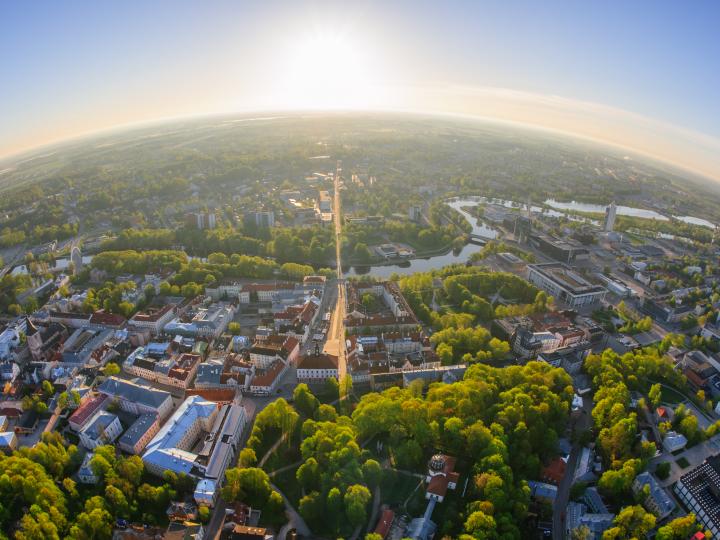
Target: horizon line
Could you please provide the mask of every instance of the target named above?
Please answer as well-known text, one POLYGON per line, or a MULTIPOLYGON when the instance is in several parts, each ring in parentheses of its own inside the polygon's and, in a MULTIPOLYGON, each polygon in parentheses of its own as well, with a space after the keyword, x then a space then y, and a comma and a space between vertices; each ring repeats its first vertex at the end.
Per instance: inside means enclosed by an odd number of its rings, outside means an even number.
MULTIPOLYGON (((60 147, 126 131, 138 130, 156 125, 163 125, 185 120, 197 120, 216 117, 240 115, 245 116, 263 114, 275 116, 280 115, 369 113, 373 114, 390 114, 441 117, 509 126, 532 131, 537 131, 573 140, 574 139, 627 152, 663 165, 677 169, 677 173, 691 174, 701 179, 720 184, 720 177, 659 155, 610 140, 528 121, 523 121, 481 114, 465 113, 434 109, 341 107, 319 108, 260 108, 202 112, 158 117, 101 127, 45 142, 5 154, 0 155, 0 164, 13 166, 10 162, 17 164, 44 156, 34 154, 60 147)), ((656 121, 622 109, 615 109, 621 112, 656 121)), ((589 105, 606 107, 610 106, 588 102, 589 105)), ((668 125, 676 129, 688 129, 672 124, 668 125)), ((0 169, 0 175, 11 171, 0 169)), ((700 132, 696 133, 701 136, 712 137, 700 132)), ((270 119, 270 116, 256 120, 270 119)))

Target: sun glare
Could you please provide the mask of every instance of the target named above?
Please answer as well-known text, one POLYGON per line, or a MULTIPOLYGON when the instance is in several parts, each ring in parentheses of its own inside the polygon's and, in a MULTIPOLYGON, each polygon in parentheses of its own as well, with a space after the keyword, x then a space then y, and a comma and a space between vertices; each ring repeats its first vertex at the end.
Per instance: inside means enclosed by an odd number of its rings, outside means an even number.
POLYGON ((371 106, 377 103, 380 96, 377 75, 379 63, 376 58, 371 58, 371 49, 361 42, 353 40, 347 35, 328 31, 315 33, 288 43, 285 65, 280 71, 275 95, 283 106, 320 109, 333 108, 359 108, 371 106))

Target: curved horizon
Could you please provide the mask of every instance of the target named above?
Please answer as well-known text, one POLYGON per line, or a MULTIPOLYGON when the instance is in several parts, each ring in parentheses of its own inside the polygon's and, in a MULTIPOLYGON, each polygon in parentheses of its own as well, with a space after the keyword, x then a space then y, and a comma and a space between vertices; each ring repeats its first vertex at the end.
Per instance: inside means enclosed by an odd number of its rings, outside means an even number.
POLYGON ((120 132, 138 130, 155 125, 216 117, 313 113, 318 114, 362 113, 373 114, 400 114, 461 119, 509 125, 522 129, 535 130, 567 138, 593 143, 636 154, 645 158, 715 182, 720 182, 720 139, 679 126, 666 123, 634 113, 602 104, 583 102, 553 95, 539 95, 500 88, 475 88, 455 86, 423 88, 419 95, 429 107, 424 109, 402 107, 370 108, 264 108, 211 111, 141 119, 128 122, 102 126, 23 148, 0 155, 0 161, 7 163, 24 160, 53 148, 120 132), (692 148, 686 146, 686 150, 707 149, 708 166, 704 167, 659 153, 656 146, 633 144, 627 140, 644 132, 651 133, 667 151, 677 146, 671 139, 679 137, 690 143, 692 148), (593 117, 595 121, 622 130, 623 137, 614 139, 602 134, 593 123, 589 125, 591 129, 573 129, 572 124, 583 117, 593 117), (438 107, 438 95, 444 104, 451 95, 454 99, 450 102, 462 104, 464 108, 438 107), (485 99, 468 108, 466 100, 478 96, 485 99), (537 117, 548 112, 555 113, 544 122, 537 117), (501 109, 505 114, 496 114, 501 109), (426 98, 433 95, 435 100, 426 98), (458 102, 457 97, 465 100, 458 102))

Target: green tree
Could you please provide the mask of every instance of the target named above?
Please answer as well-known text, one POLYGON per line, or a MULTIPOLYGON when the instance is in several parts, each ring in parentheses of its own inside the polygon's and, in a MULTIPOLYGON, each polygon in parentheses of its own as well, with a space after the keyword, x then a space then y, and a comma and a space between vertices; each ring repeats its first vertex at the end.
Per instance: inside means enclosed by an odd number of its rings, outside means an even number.
POLYGON ((297 481, 305 491, 311 491, 320 487, 320 468, 316 458, 311 457, 297 469, 296 474, 297 481))
POLYGON ((647 533, 654 528, 656 521, 655 516, 647 511, 640 505, 624 507, 613 521, 613 527, 607 530, 603 534, 603 540, 638 539, 644 538, 647 533))
POLYGON ((313 418, 320 404, 316 397, 312 393, 306 383, 300 383, 295 389, 293 393, 293 401, 296 409, 306 417, 313 418))
POLYGON ((240 451, 238 461, 240 466, 246 468, 255 466, 257 462, 256 452, 251 448, 247 447, 240 451))
POLYGON ((362 485, 356 484, 349 487, 344 496, 345 512, 349 523, 354 526, 362 525, 367 519, 367 513, 366 508, 368 503, 372 497, 368 488, 362 485))
POLYGON ((54 395, 55 391, 54 387, 50 381, 48 380, 43 380, 41 385, 44 397, 48 398, 54 395))
POLYGON ((198 519, 199 519, 201 523, 205 524, 209 522, 211 514, 210 509, 206 506, 200 506, 198 509, 198 519))
POLYGON ((299 512, 304 519, 310 523, 314 524, 318 524, 322 518, 324 510, 323 500, 320 494, 316 491, 312 491, 300 499, 299 506, 299 512))
POLYGON ((690 513, 685 516, 677 518, 657 529, 656 540, 684 540, 689 538, 700 528, 696 521, 695 513, 690 513))
POLYGON ((372 459, 368 459, 362 466, 362 471, 363 477, 367 485, 372 489, 379 485, 382 475, 382 469, 380 465, 376 460, 372 459))
POLYGON ((231 335, 236 336, 241 334, 241 327, 239 323, 233 321, 228 324, 228 331, 231 335))
POLYGON ((120 368, 118 364, 114 362, 109 362, 103 369, 103 374, 108 377, 112 376, 117 375, 120 373, 120 368))
POLYGON ((582 525, 576 528, 571 531, 571 540, 591 540, 593 537, 591 530, 586 525, 582 525))
POLYGON ((70 529, 68 538, 72 540, 97 540, 108 539, 112 537, 113 520, 112 516, 105 506, 105 502, 102 497, 96 496, 87 500, 85 504, 84 511, 78 515, 70 529))
POLYGON ((225 480, 225 484, 222 490, 222 495, 225 500, 230 501, 242 501, 253 506, 262 508, 267 502, 272 490, 268 476, 262 469, 256 468, 231 468, 226 471, 225 480))
POLYGON ((324 386, 324 392, 327 397, 331 402, 339 398, 339 384, 337 378, 331 377, 326 380, 324 386))
POLYGON ((651 404, 655 409, 660 406, 662 395, 662 389, 660 384, 658 383, 652 385, 648 393, 648 397, 651 404))
POLYGON ((655 471, 655 475, 662 480, 667 479, 669 475, 671 470, 671 466, 670 462, 662 462, 657 465, 655 471))

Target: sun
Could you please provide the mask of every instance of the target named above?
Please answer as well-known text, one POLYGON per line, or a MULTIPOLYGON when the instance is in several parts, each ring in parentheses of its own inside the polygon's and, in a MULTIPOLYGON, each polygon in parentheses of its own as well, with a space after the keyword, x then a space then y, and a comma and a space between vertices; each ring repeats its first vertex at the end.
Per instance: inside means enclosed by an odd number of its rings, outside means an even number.
POLYGON ((346 34, 328 31, 318 31, 289 42, 286 49, 286 61, 278 74, 275 94, 283 106, 291 107, 320 109, 337 108, 363 108, 372 106, 377 102, 379 91, 378 73, 380 64, 373 55, 371 47, 346 34))

